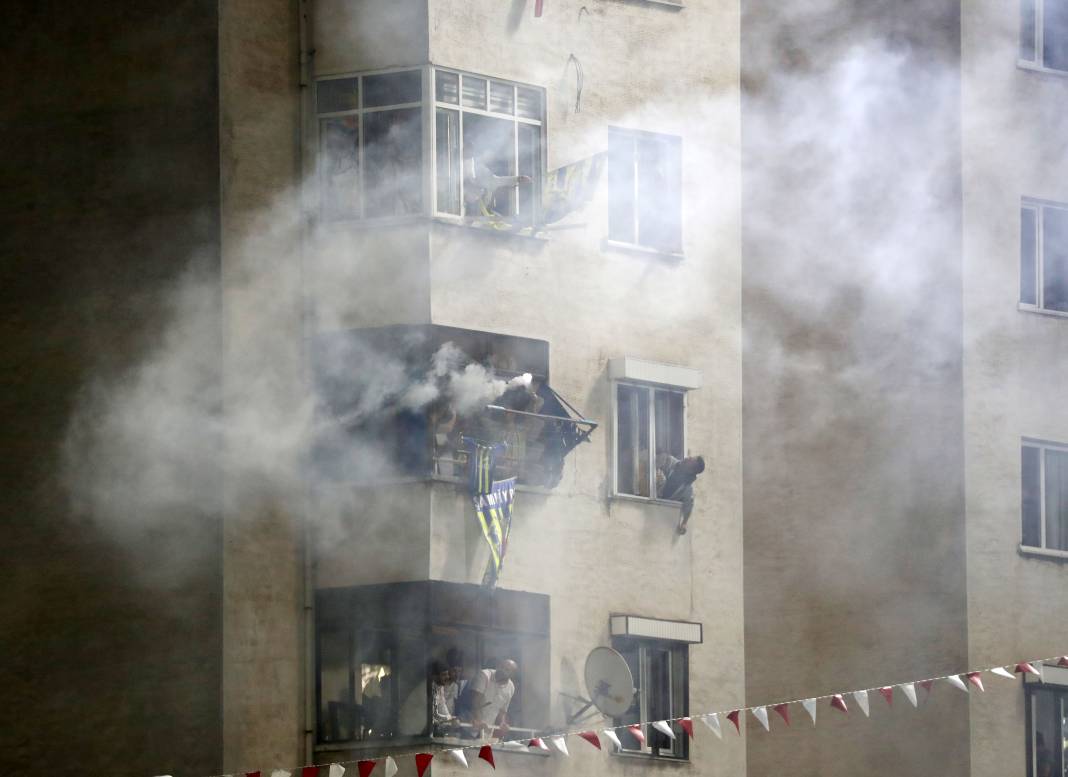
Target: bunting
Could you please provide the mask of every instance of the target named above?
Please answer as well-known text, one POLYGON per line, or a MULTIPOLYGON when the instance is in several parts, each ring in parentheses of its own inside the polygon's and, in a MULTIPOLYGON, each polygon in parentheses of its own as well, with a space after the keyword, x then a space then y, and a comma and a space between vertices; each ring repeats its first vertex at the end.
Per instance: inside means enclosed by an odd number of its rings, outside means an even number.
MULTIPOLYGON (((917 707, 916 684, 931 692, 937 680, 943 681, 968 694, 969 685, 985 692, 982 677, 984 672, 1008 679, 1029 674, 1040 677, 1043 663, 1068 667, 1068 655, 1055 658, 1022 662, 1013 665, 1013 672, 999 666, 867 689, 861 689, 790 701, 733 709, 724 713, 708 712, 697 716, 719 739, 723 738, 719 715, 723 713, 741 735, 741 713, 750 712, 766 731, 771 731, 768 707, 775 711, 788 727, 791 722, 789 705, 800 703, 815 724, 817 720, 817 703, 822 699, 829 700, 829 706, 847 715, 849 711, 845 696, 850 694, 865 716, 870 716, 869 692, 876 689, 891 707, 895 690, 900 689, 913 706, 917 707)), ((493 751, 494 747, 528 747, 551 753, 546 738, 561 758, 571 756, 565 740, 569 736, 577 736, 598 750, 602 749, 599 734, 593 731, 560 732, 518 741, 501 741, 496 744, 472 743, 470 749, 477 749, 479 758, 496 767, 493 751)), ((695 736, 691 716, 671 719, 653 720, 602 729, 601 734, 621 750, 622 745, 616 731, 625 728, 641 745, 646 744, 642 726, 649 725, 666 736, 677 738, 671 724, 677 723, 690 739, 695 736)), ((328 777, 344 777, 346 769, 342 762, 271 770, 270 777, 290 777, 299 770, 300 777, 318 777, 322 768, 328 768, 328 777)), ((399 768, 392 754, 345 763, 355 763, 359 777, 372 777, 378 765, 382 764, 382 777, 396 777, 399 768)), ((416 777, 423 777, 436 753, 414 753, 416 777)), ((463 747, 442 750, 438 752, 466 768, 469 764, 463 747)), ((264 772, 257 770, 243 773, 245 777, 260 777, 264 772)), ((215 777, 234 777, 228 774, 215 777)))

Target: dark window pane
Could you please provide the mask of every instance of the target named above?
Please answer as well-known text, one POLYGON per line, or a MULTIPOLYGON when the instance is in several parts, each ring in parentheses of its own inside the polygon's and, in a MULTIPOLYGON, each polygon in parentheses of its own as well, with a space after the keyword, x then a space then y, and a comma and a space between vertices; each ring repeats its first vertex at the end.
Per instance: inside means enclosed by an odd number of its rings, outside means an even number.
POLYGON ((469 107, 482 109, 486 109, 486 80, 479 78, 465 75, 462 79, 462 99, 464 107, 469 107))
POLYGON ((665 391, 657 391, 655 399, 655 416, 654 423, 656 443, 655 448, 656 455, 666 454, 681 460, 684 456, 683 425, 683 395, 677 392, 665 391))
POLYGON ((459 104, 459 78, 458 74, 439 70, 435 71, 436 87, 436 98, 438 101, 459 104))
POLYGON ((1045 450, 1045 514, 1046 528, 1045 547, 1058 550, 1068 550, 1068 451, 1045 450))
POLYGON ((320 741, 329 742, 347 741, 356 738, 356 718, 353 701, 353 679, 349 661, 350 644, 347 630, 339 627, 320 627, 317 638, 319 669, 318 673, 319 699, 319 723, 320 741))
POLYGON ((466 113, 462 117, 464 145, 464 195, 465 215, 473 218, 498 216, 510 218, 515 214, 516 164, 514 141, 515 125, 513 121, 466 113))
POLYGON ((648 389, 633 386, 619 385, 617 399, 618 420, 617 425, 618 434, 617 451, 618 475, 618 489, 619 493, 649 497, 649 393, 648 389))
POLYGON ((461 165, 459 141, 459 111, 438 108, 436 112, 436 194, 437 210, 444 213, 460 215, 460 187, 461 165))
POLYGON ((518 210, 519 220, 526 224, 533 224, 536 216, 535 205, 541 158, 540 151, 540 127, 523 124, 517 124, 518 140, 518 174, 529 178, 530 182, 520 183, 518 187, 518 210))
POLYGON ((638 139, 638 244, 661 250, 674 252, 680 250, 681 214, 681 193, 679 148, 677 139, 660 136, 644 136, 638 139))
POLYGON ((1043 0, 1043 64, 1049 68, 1061 70, 1068 70, 1068 0, 1043 0))
POLYGON ((1047 309, 1068 312, 1068 210, 1059 208, 1044 208, 1042 216, 1043 260, 1043 307, 1047 309))
POLYGON ((1020 47, 1019 56, 1022 61, 1033 62, 1036 58, 1036 33, 1037 29, 1035 0, 1021 0, 1020 9, 1020 47))
POLYGON ((358 116, 352 115, 343 117, 320 120, 320 192, 322 217, 327 220, 360 217, 359 163, 358 146, 358 116))
POLYGON ((517 87, 517 115, 523 118, 534 119, 540 120, 542 118, 541 103, 541 95, 538 90, 520 87, 517 87))
POLYGON ((394 73, 366 76, 363 79, 364 92, 363 107, 382 107, 386 106, 420 102, 422 89, 421 72, 417 70, 394 73))
POLYGON ((1040 462, 1040 450, 1033 447, 1022 447, 1021 485, 1022 495, 1022 545, 1034 547, 1041 547, 1040 462))
POLYGON ((510 115, 514 113, 515 101, 514 88, 512 85, 491 81, 489 95, 489 109, 494 112, 502 113, 510 115))
POLYGON ((358 78, 344 78, 336 79, 321 80, 316 83, 316 96, 317 110, 320 114, 358 109, 358 78))
POLYGON ((611 240, 628 243, 634 243, 636 239, 635 230, 635 163, 634 140, 632 136, 622 133, 609 131, 608 185, 609 191, 608 233, 611 240))
POLYGON ((364 173, 365 215, 371 217, 415 214, 421 211, 422 172, 421 167, 421 111, 418 107, 400 110, 380 111, 364 114, 364 173))
POLYGON ((1027 207, 1021 209, 1020 277, 1020 302, 1027 304, 1037 304, 1037 211, 1033 208, 1027 207))

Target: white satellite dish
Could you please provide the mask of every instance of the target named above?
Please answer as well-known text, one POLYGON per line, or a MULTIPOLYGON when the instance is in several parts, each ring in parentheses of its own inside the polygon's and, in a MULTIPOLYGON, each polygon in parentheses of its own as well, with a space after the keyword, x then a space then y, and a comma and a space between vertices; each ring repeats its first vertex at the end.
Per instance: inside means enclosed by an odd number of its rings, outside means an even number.
POLYGON ((568 718, 569 724, 574 723, 592 706, 608 717, 620 717, 632 706, 635 691, 632 674, 624 656, 609 647, 597 647, 590 652, 586 659, 584 675, 589 699, 573 697, 585 704, 568 718))

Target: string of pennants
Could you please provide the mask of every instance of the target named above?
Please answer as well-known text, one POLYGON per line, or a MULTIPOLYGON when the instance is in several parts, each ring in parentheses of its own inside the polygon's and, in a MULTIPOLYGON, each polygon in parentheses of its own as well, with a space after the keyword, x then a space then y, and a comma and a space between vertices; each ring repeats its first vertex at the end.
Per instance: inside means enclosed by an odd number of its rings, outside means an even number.
MULTIPOLYGON (((475 743, 469 746, 397 756, 401 758, 413 757, 418 777, 422 777, 434 758, 445 758, 452 763, 467 768, 469 764, 465 750, 477 750, 477 757, 495 769, 494 750, 536 749, 550 753, 550 747, 562 756, 570 756, 565 738, 575 736, 601 751, 603 737, 620 749, 622 745, 616 732, 622 728, 644 746, 646 739, 642 726, 649 725, 671 739, 676 739, 673 722, 690 738, 694 737, 694 719, 698 719, 720 740, 724 735, 721 717, 730 723, 739 736, 744 713, 750 713, 767 732, 771 730, 769 710, 777 714, 787 726, 791 725, 790 705, 800 704, 815 726, 819 701, 829 700, 829 707, 843 714, 850 713, 849 697, 866 717, 870 716, 869 691, 876 691, 891 707, 898 689, 914 708, 918 706, 917 685, 929 693, 936 682, 943 681, 966 693, 972 687, 985 692, 982 677, 984 672, 1012 680, 1030 674, 1040 678, 1043 663, 1068 668, 1068 655, 1058 657, 1016 663, 1011 671, 1003 666, 861 690, 847 691, 777 703, 611 727, 604 729, 566 732, 527 739, 501 741, 493 744, 475 743)), ((266 773, 257 771, 215 776, 216 777, 320 777, 320 769, 328 768, 328 777, 343 777, 347 771, 346 767, 355 764, 358 777, 371 777, 381 763, 382 768, 373 777, 394 777, 399 770, 393 755, 358 760, 274 770, 266 773)))

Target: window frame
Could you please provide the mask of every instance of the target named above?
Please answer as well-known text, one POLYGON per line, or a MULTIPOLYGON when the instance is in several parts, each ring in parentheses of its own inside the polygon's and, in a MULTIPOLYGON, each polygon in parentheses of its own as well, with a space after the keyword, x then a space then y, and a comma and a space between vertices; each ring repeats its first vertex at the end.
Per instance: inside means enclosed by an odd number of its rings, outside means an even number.
POLYGON ((609 125, 608 130, 608 153, 606 181, 611 188, 612 151, 612 135, 628 138, 632 144, 631 162, 633 183, 631 195, 632 209, 632 241, 621 240, 611 237, 611 214, 612 192, 608 192, 608 212, 606 216, 606 236, 604 242, 605 246, 676 258, 684 256, 683 181, 683 138, 679 135, 620 127, 609 125), (641 220, 640 215, 641 189, 638 143, 644 138, 648 140, 659 139, 668 139, 675 145, 676 159, 678 166, 678 204, 676 245, 671 249, 641 241, 641 220))
POLYGON ((1020 230, 1019 283, 1018 306, 1020 310, 1058 317, 1068 317, 1068 312, 1045 307, 1045 267, 1044 263, 1045 245, 1045 214, 1047 210, 1058 210, 1068 212, 1068 203, 1025 197, 1021 199, 1019 226, 1020 230), (1026 210, 1034 213, 1035 226, 1034 245, 1034 268, 1035 302, 1023 301, 1023 271, 1024 267, 1023 244, 1023 215, 1026 210))
MULTIPOLYGON (((1026 777, 1037 777, 1036 773, 1035 742, 1037 732, 1036 721, 1036 706, 1037 698, 1040 693, 1052 694, 1060 703, 1061 717, 1068 715, 1068 687, 1055 684, 1048 684, 1037 680, 1033 681, 1029 680, 1024 685, 1025 696, 1026 734, 1026 777)), ((1063 748, 1060 758, 1055 760, 1054 765, 1060 760, 1063 770, 1065 757, 1063 748)), ((1066 733, 1062 723, 1062 735, 1066 733)), ((1054 768, 1053 775, 1058 774, 1054 768)))
POLYGON ((1020 0, 1020 25, 1017 43, 1017 64, 1019 68, 1055 75, 1068 76, 1068 68, 1061 69, 1048 66, 1045 62, 1045 0, 1020 0), (1032 42, 1035 54, 1034 59, 1026 59, 1023 55, 1023 5, 1026 1, 1033 4, 1033 17, 1035 32, 1032 42))
POLYGON ((378 224, 430 217, 460 224, 470 223, 471 219, 463 215, 463 143, 462 116, 464 112, 513 122, 513 154, 518 170, 519 148, 518 123, 538 127, 538 157, 535 163, 532 196, 532 215, 530 224, 523 224, 520 228, 534 228, 540 223, 542 194, 546 167, 546 113, 547 107, 546 90, 543 86, 431 64, 416 66, 404 66, 324 75, 315 77, 316 93, 313 100, 315 127, 315 171, 317 187, 317 219, 327 223, 378 224), (403 215, 367 216, 364 183, 366 171, 364 155, 364 115, 368 113, 412 108, 420 108, 421 150, 421 202, 417 212, 403 215), (358 155, 359 215, 324 219, 321 120, 351 115, 358 116, 358 155), (460 215, 438 210, 437 199, 437 113, 439 108, 454 110, 460 115, 460 215), (420 101, 364 108, 364 77, 416 71, 421 74, 420 101), (462 88, 458 82, 459 95, 457 104, 438 101, 436 88, 438 71, 465 77, 484 79, 486 83, 486 109, 473 108, 463 105, 462 88), (349 110, 320 112, 318 108, 318 86, 320 82, 358 78, 357 107, 349 110), (492 82, 512 86, 512 115, 489 110, 489 93, 492 82), (538 93, 539 120, 518 116, 518 91, 521 87, 538 93))
POLYGON ((1023 438, 1020 448, 1021 452, 1021 479, 1020 483, 1021 505, 1021 539, 1019 547, 1020 551, 1027 554, 1051 556, 1068 559, 1068 549, 1051 548, 1046 545, 1046 451, 1052 450, 1068 454, 1068 444, 1032 438, 1023 438), (1038 460, 1039 464, 1038 479, 1039 529, 1040 545, 1029 545, 1024 543, 1023 533, 1025 518, 1023 507, 1023 497, 1025 485, 1023 481, 1022 459, 1024 450, 1030 448, 1039 451, 1038 460))
POLYGON ((682 431, 681 449, 685 455, 688 436, 688 397, 689 389, 683 387, 658 384, 626 379, 614 379, 610 381, 611 387, 611 408, 612 430, 611 441, 612 497, 656 503, 678 505, 679 501, 662 499, 656 495, 656 461, 655 442, 656 438, 655 401, 656 392, 661 391, 681 395, 682 431), (650 443, 649 448, 649 496, 620 492, 619 485, 619 390, 620 385, 644 389, 650 392, 648 396, 650 405, 648 430, 650 443))
MULTIPOLYGON (((653 758, 676 762, 689 762, 689 739, 674 720, 689 715, 689 689, 690 671, 689 643, 648 637, 624 636, 612 636, 612 647, 622 655, 630 648, 636 649, 639 672, 634 676, 635 690, 638 697, 638 719, 642 721, 646 742, 637 749, 622 746, 614 750, 614 754, 626 757, 653 758), (669 714, 664 718, 653 716, 649 709, 649 697, 645 690, 651 685, 646 671, 648 666, 647 651, 652 648, 667 651, 669 663, 667 692, 671 698, 669 714), (676 736, 667 752, 651 743, 654 736, 664 736, 650 725, 654 720, 667 719, 676 736), (682 698, 677 707, 673 686, 676 680, 676 671, 681 672, 682 698)), ((615 727, 630 725, 621 717, 612 720, 615 727)), ((621 737, 621 742, 628 741, 621 737)))

